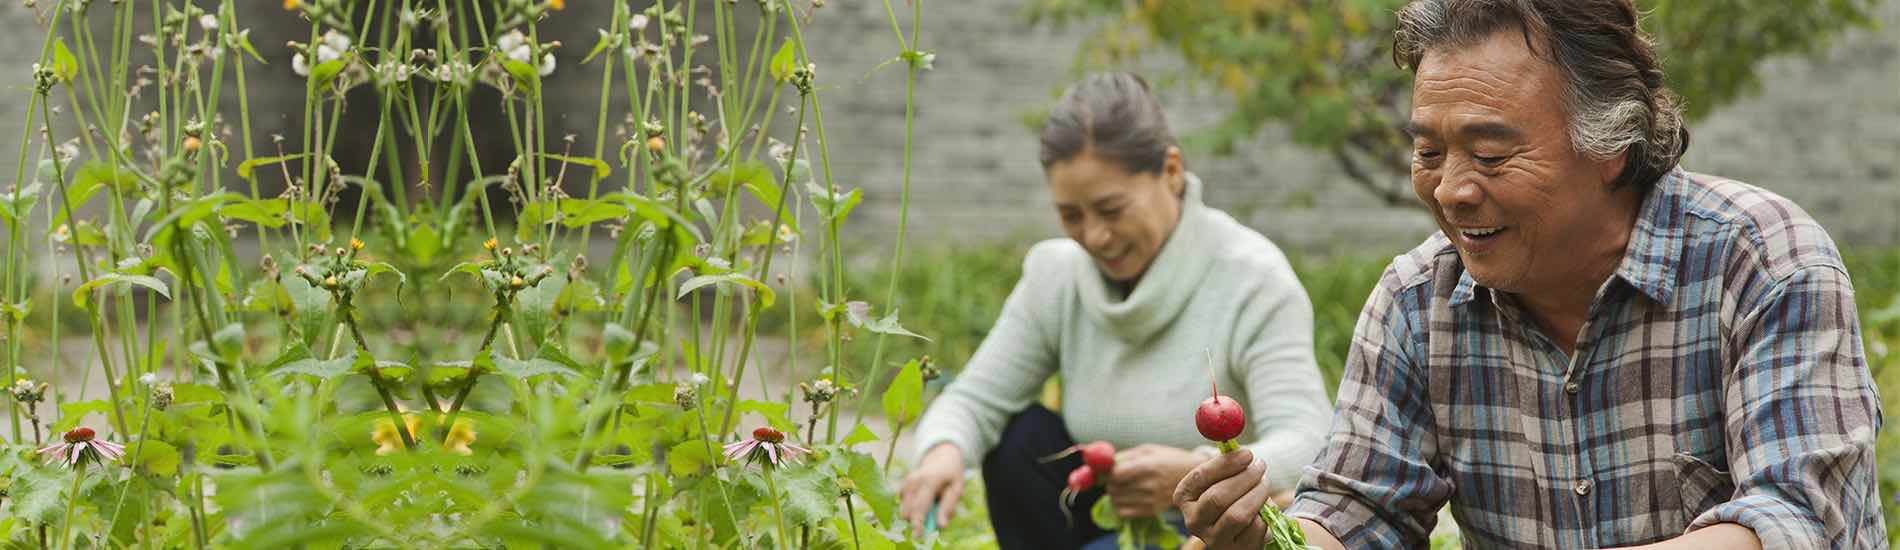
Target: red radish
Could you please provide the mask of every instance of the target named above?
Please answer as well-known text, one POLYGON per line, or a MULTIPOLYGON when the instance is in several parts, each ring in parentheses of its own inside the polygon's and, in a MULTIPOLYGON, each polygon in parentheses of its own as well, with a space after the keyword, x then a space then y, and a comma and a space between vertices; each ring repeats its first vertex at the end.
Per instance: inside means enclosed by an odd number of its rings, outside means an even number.
MULTIPOLYGON (((1245 425, 1245 412, 1236 400, 1219 394, 1217 384, 1211 381, 1212 396, 1200 404, 1196 410, 1195 421, 1198 430, 1204 438, 1216 442, 1223 453, 1229 452, 1239 446, 1232 441, 1241 434, 1245 425)), ((1207 355, 1211 379, 1213 378, 1211 349, 1207 355)))
POLYGON ((1112 445, 1104 441, 1095 441, 1078 447, 1083 461, 1091 471, 1098 477, 1106 477, 1111 474, 1115 464, 1115 450, 1112 445))
POLYGON ((1093 486, 1096 480, 1096 476, 1094 472, 1091 468, 1084 466, 1076 469, 1071 472, 1068 477, 1068 488, 1071 494, 1077 494, 1082 492, 1093 486))
POLYGON ((753 430, 753 436, 755 440, 773 443, 781 443, 784 439, 783 433, 771 427, 761 427, 753 430))

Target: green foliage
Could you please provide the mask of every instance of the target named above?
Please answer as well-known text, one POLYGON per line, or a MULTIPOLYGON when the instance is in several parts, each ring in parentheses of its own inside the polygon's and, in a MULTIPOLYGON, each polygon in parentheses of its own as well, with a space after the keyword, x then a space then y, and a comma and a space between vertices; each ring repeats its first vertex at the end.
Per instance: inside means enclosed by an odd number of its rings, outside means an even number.
MULTIPOLYGON (((1076 53, 1077 67, 1097 68, 1126 63, 1154 50, 1178 54, 1187 66, 1179 79, 1203 84, 1230 97, 1235 104, 1220 122, 1186 139, 1189 144, 1224 154, 1268 124, 1284 124, 1295 142, 1334 156, 1349 174, 1381 198, 1395 205, 1413 204, 1405 185, 1411 143, 1398 129, 1407 116, 1411 76, 1392 62, 1391 45, 1397 10, 1406 0, 1352 0, 1325 2, 1214 2, 1199 0, 1167 0, 1132 2, 1093 0, 1035 0, 1024 10, 1031 22, 1059 25, 1098 21, 1102 24, 1076 53)), ((1799 10, 1774 1, 1638 0, 1644 29, 1655 36, 1671 87, 1685 99, 1689 118, 1697 118, 1757 87, 1756 63, 1773 55, 1811 51, 1845 29, 1871 25, 1870 10, 1880 0, 1842 0, 1804 4, 1799 10)))

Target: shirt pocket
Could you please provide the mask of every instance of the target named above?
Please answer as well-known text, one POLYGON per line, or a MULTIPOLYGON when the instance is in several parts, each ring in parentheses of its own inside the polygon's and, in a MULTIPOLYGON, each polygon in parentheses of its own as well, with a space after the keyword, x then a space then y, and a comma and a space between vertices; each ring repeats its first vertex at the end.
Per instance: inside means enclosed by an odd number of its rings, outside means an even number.
POLYGON ((1708 510, 1732 499, 1735 491, 1735 486, 1729 471, 1717 467, 1709 461, 1688 453, 1677 453, 1674 458, 1677 477, 1680 487, 1680 496, 1686 520, 1692 521, 1708 510))

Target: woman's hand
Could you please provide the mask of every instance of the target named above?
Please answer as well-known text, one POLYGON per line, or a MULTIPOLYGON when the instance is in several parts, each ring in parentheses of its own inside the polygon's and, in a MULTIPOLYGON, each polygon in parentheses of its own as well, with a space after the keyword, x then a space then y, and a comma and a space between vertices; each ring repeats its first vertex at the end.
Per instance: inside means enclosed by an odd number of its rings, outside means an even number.
POLYGON ((1204 458, 1190 451, 1162 445, 1144 444, 1117 453, 1113 471, 1109 477, 1107 490, 1118 515, 1125 517, 1155 516, 1168 509, 1175 489, 1188 473, 1203 462, 1204 458))
POLYGON ((960 449, 953 444, 947 442, 938 444, 927 452, 912 471, 904 478, 900 491, 900 516, 909 520, 913 537, 921 537, 926 517, 933 502, 938 504, 937 524, 946 524, 951 518, 964 488, 964 465, 960 449))

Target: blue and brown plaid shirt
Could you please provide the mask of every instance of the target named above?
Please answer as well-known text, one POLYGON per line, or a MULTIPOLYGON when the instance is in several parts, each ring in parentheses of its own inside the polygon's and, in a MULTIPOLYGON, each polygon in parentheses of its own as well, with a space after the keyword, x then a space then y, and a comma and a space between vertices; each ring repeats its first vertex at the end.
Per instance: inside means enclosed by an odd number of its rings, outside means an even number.
POLYGON ((1862 348, 1851 283, 1833 242, 1815 221, 1790 201, 1755 186, 1677 170, 1660 179, 1647 196, 1620 266, 1596 297, 1570 357, 1544 336, 1512 295, 1479 286, 1465 272, 1454 247, 1441 233, 1391 263, 1362 311, 1353 339, 1327 448, 1305 474, 1289 514, 1320 522, 1352 549, 1422 548, 1447 502, 1468 546, 1476 548, 1600 548, 1655 542, 1724 521, 1752 528, 1767 548, 1886 548, 1873 453, 1881 408, 1862 348))

